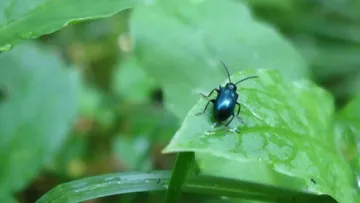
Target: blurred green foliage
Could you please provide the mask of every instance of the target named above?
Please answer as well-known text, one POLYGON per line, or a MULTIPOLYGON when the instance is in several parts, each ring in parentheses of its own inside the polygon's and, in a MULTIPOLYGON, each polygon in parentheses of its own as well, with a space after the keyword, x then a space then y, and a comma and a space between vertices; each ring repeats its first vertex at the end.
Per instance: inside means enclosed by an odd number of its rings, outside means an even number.
MULTIPOLYGON (((313 142, 315 152, 306 149, 308 164, 322 171, 328 168, 318 157, 318 153, 326 154, 326 161, 340 163, 336 171, 354 182, 341 185, 356 188, 356 177, 360 176, 359 148, 360 138, 360 104, 359 100, 360 76, 360 0, 339 1, 335 0, 301 1, 275 0, 197 0, 175 1, 106 0, 100 3, 94 0, 64 1, 23 1, 0 0, 0 200, 7 202, 33 202, 56 185, 77 178, 113 172, 172 169, 174 156, 161 153, 177 130, 190 109, 195 105, 199 110, 205 101, 198 102, 200 92, 205 93, 225 81, 226 75, 218 60, 224 60, 233 74, 241 70, 265 69, 270 68, 277 69, 286 81, 308 78, 331 94, 285 96, 286 88, 278 91, 284 93, 285 103, 301 98, 301 103, 294 111, 301 117, 305 108, 310 111, 299 121, 292 115, 283 115, 285 123, 296 120, 291 126, 298 130, 311 131, 298 143, 313 142), (343 161, 322 149, 335 143, 343 161), (335 138, 326 125, 332 121, 335 127, 335 138), (336 106, 331 105, 328 97, 333 97, 336 106), (349 176, 346 161, 353 171, 349 176)), ((269 169, 267 165, 257 162, 244 164, 219 157, 211 156, 218 150, 228 150, 219 135, 212 153, 197 153, 198 164, 203 173, 212 174, 284 186, 299 190, 308 188, 312 181, 287 176, 269 169)), ((164 193, 144 193, 99 198, 93 202, 159 202, 164 193)), ((281 114, 280 110, 267 115, 266 107, 279 104, 268 102, 272 99, 263 97, 260 105, 250 99, 248 106, 269 119, 281 114)), ((184 195, 185 202, 244 202, 231 199, 184 195)), ((338 197, 338 193, 329 189, 340 176, 335 176, 332 181, 316 179, 319 186, 311 191, 327 192, 338 197)), ((248 108, 242 114, 247 121, 252 120, 248 108)), ((250 139, 247 147, 256 147, 256 140, 250 139)), ((242 102, 246 102, 248 92, 244 94, 242 102)), ((291 141, 293 136, 281 134, 291 141)), ((302 151, 301 147, 293 148, 302 151)))
POLYGON ((163 84, 166 101, 166 107, 182 119, 190 108, 197 100, 199 92, 209 90, 224 80, 226 75, 223 69, 219 67, 220 59, 226 62, 233 72, 244 69, 267 68, 274 68, 279 70, 290 79, 308 77, 309 73, 308 68, 294 48, 271 27, 254 20, 248 8, 239 2, 231 1, 224 1, 220 4, 215 0, 209 0, 202 2, 185 1, 177 2, 162 2, 146 7, 140 7, 134 11, 130 23, 130 31, 136 43, 135 52, 137 58, 147 72, 163 84), (183 95, 187 95, 187 99, 183 100, 183 95), (200 77, 205 73, 207 77, 200 77))
POLYGON ((245 0, 253 9, 258 18, 273 24, 287 37, 302 54, 303 58, 311 64, 314 80, 333 92, 336 97, 336 102, 339 107, 345 105, 349 98, 357 94, 360 86, 359 61, 358 56, 360 52, 360 1, 356 0, 339 1, 335 0, 325 0, 313 1, 309 0, 299 1, 274 0, 272 1, 249 0, 245 0))
POLYGON ((9 50, 17 43, 24 40, 33 39, 45 34, 51 33, 65 26, 87 20, 108 17, 118 12, 143 3, 143 0, 105 0, 100 4, 95 0, 83 0, 75 1, 67 0, 56 2, 58 1, 41 0, 24 3, 18 0, 2 0, 0 3, 0 51, 5 51, 9 50))
POLYGON ((32 44, 27 44, 16 47, 13 51, 0 55, 0 63, 2 63, 0 80, 5 91, 6 95, 1 104, 0 125, 0 155, 1 159, 0 178, 0 187, 1 189, 0 198, 21 189, 30 181, 38 175, 40 170, 44 163, 48 162, 59 149, 62 143, 69 131, 77 111, 78 75, 76 72, 67 70, 65 64, 49 51, 43 47, 32 44))

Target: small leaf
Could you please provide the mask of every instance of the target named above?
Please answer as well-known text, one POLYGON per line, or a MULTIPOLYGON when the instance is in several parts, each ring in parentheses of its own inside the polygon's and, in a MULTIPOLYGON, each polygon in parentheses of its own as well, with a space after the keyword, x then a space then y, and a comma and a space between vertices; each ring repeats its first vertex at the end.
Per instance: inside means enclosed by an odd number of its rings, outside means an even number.
MULTIPOLYGON (((359 179, 360 175, 360 156, 359 158, 360 152, 360 96, 358 96, 352 100, 337 116, 336 123, 336 128, 335 128, 337 143, 343 155, 352 167, 354 176, 359 179)), ((357 191, 360 193, 359 183, 357 186, 359 190, 357 191)))
POLYGON ((23 39, 31 39, 36 38, 42 35, 51 33, 67 25, 81 21, 112 16, 116 13, 125 9, 131 8, 144 2, 144 0, 104 0, 100 3, 96 0, 79 0, 75 1, 69 0, 54 1, 50 0, 25 1, 19 0, 4 0, 0 2, 0 52, 10 50, 12 45, 23 39))
POLYGON ((93 119, 95 120, 100 108, 101 108, 101 94, 97 89, 93 88, 91 88, 85 84, 82 84, 81 87, 79 106, 82 116, 88 119, 93 119))
POLYGON ((201 99, 189 112, 182 125, 168 146, 163 151, 168 153, 173 152, 191 151, 205 153, 210 155, 245 164, 251 161, 257 161, 268 164, 275 170, 281 173, 303 179, 309 191, 319 194, 329 194, 339 201, 345 203, 356 202, 357 195, 353 193, 354 186, 350 167, 337 153, 333 140, 332 126, 331 126, 334 108, 331 96, 326 92, 306 80, 287 82, 281 77, 277 70, 259 69, 258 71, 250 70, 234 75, 231 80, 237 81, 247 76, 258 75, 260 79, 245 82, 238 86, 239 100, 242 106, 240 117, 246 122, 244 126, 235 118, 227 130, 224 126, 215 128, 211 118, 212 110, 210 106, 207 113, 201 116, 194 115, 202 111, 207 103, 207 99, 201 99))
POLYGON ((161 107, 152 105, 146 104, 128 106, 121 112, 123 117, 126 118, 126 123, 128 131, 127 134, 132 135, 146 136, 152 143, 156 143, 162 145, 167 144, 170 140, 172 136, 176 131, 180 124, 176 116, 175 116, 161 107))
POLYGON ((78 79, 76 74, 65 69, 65 64, 50 51, 34 44, 25 44, 17 47, 11 51, 0 55, 0 85, 6 88, 7 96, 0 104, 0 191, 4 193, 12 193, 19 190, 35 177, 42 166, 48 161, 53 158, 55 154, 65 140, 67 134, 72 126, 77 110, 77 91, 78 79))
POLYGON ((199 1, 183 0, 185 1, 160 1, 149 6, 135 8, 131 20, 131 35, 134 39, 136 57, 140 65, 164 87, 166 104, 171 111, 181 119, 185 117, 186 113, 196 101, 198 92, 209 90, 226 78, 225 71, 219 60, 223 60, 228 65, 231 72, 237 71, 248 68, 254 69, 259 68, 276 68, 284 75, 291 79, 308 77, 309 70, 307 66, 293 47, 285 40, 270 26, 254 20, 248 8, 239 1, 226 0, 220 1, 215 0, 199 1))
POLYGON ((126 60, 119 64, 117 69, 114 74, 113 83, 113 89, 117 95, 122 96, 124 100, 129 102, 136 103, 142 103, 150 100, 151 93, 156 87, 155 81, 136 63, 135 57, 130 59, 126 60))
POLYGON ((124 164, 126 168, 130 171, 134 170, 139 171, 149 170, 152 168, 150 156, 147 152, 149 151, 150 143, 147 137, 143 136, 132 137, 128 137, 123 135, 120 135, 113 140, 113 150, 116 156, 120 162, 124 164))

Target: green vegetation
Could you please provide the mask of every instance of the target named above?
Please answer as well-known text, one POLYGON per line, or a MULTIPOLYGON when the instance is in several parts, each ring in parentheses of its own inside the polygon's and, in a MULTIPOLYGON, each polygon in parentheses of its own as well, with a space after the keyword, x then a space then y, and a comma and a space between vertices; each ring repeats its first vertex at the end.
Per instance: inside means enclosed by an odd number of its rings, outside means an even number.
POLYGON ((186 0, 182 1, 104 0, 55 1, 45 0, 34 1, 0 0, 0 201, 5 202, 80 202, 90 200, 94 202, 159 202, 220 203, 293 202, 360 203, 360 161, 359 157, 360 131, 360 59, 360 1, 299 1, 277 0, 266 1, 234 0, 186 0), (214 125, 211 105, 204 115, 196 116, 205 106, 208 100, 200 95, 227 83, 227 77, 220 60, 224 61, 230 69, 232 82, 256 74, 259 78, 240 83, 237 90, 241 107, 240 119, 235 118, 228 127, 214 125))

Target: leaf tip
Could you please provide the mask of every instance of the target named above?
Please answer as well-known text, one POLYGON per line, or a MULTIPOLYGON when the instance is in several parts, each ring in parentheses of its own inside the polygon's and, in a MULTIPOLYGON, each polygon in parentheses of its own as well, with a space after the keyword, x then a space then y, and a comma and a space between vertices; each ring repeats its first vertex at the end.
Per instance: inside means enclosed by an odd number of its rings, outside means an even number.
POLYGON ((162 149, 161 153, 164 154, 172 153, 171 152, 169 145, 167 146, 163 149, 162 149))

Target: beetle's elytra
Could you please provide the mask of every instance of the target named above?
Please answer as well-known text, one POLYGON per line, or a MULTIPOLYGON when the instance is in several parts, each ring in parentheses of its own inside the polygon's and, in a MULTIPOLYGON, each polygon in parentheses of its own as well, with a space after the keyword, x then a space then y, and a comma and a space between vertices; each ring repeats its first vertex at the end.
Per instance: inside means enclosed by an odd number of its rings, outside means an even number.
POLYGON ((205 113, 206 109, 207 109, 210 102, 213 103, 213 111, 214 119, 218 122, 222 122, 226 120, 231 116, 232 116, 230 120, 224 126, 228 126, 235 116, 235 107, 238 106, 237 112, 237 116, 239 115, 241 107, 240 102, 239 104, 237 100, 238 98, 238 93, 236 92, 237 88, 237 84, 238 84, 246 80, 254 78, 258 78, 258 76, 251 76, 243 79, 235 83, 231 83, 230 75, 227 67, 223 61, 221 61, 227 73, 227 74, 229 81, 224 87, 219 86, 219 89, 216 88, 211 91, 207 96, 201 93, 202 96, 207 98, 211 96, 214 91, 218 92, 217 93, 217 97, 214 99, 209 100, 204 109, 202 112, 196 114, 196 115, 200 115, 204 113, 205 113))

